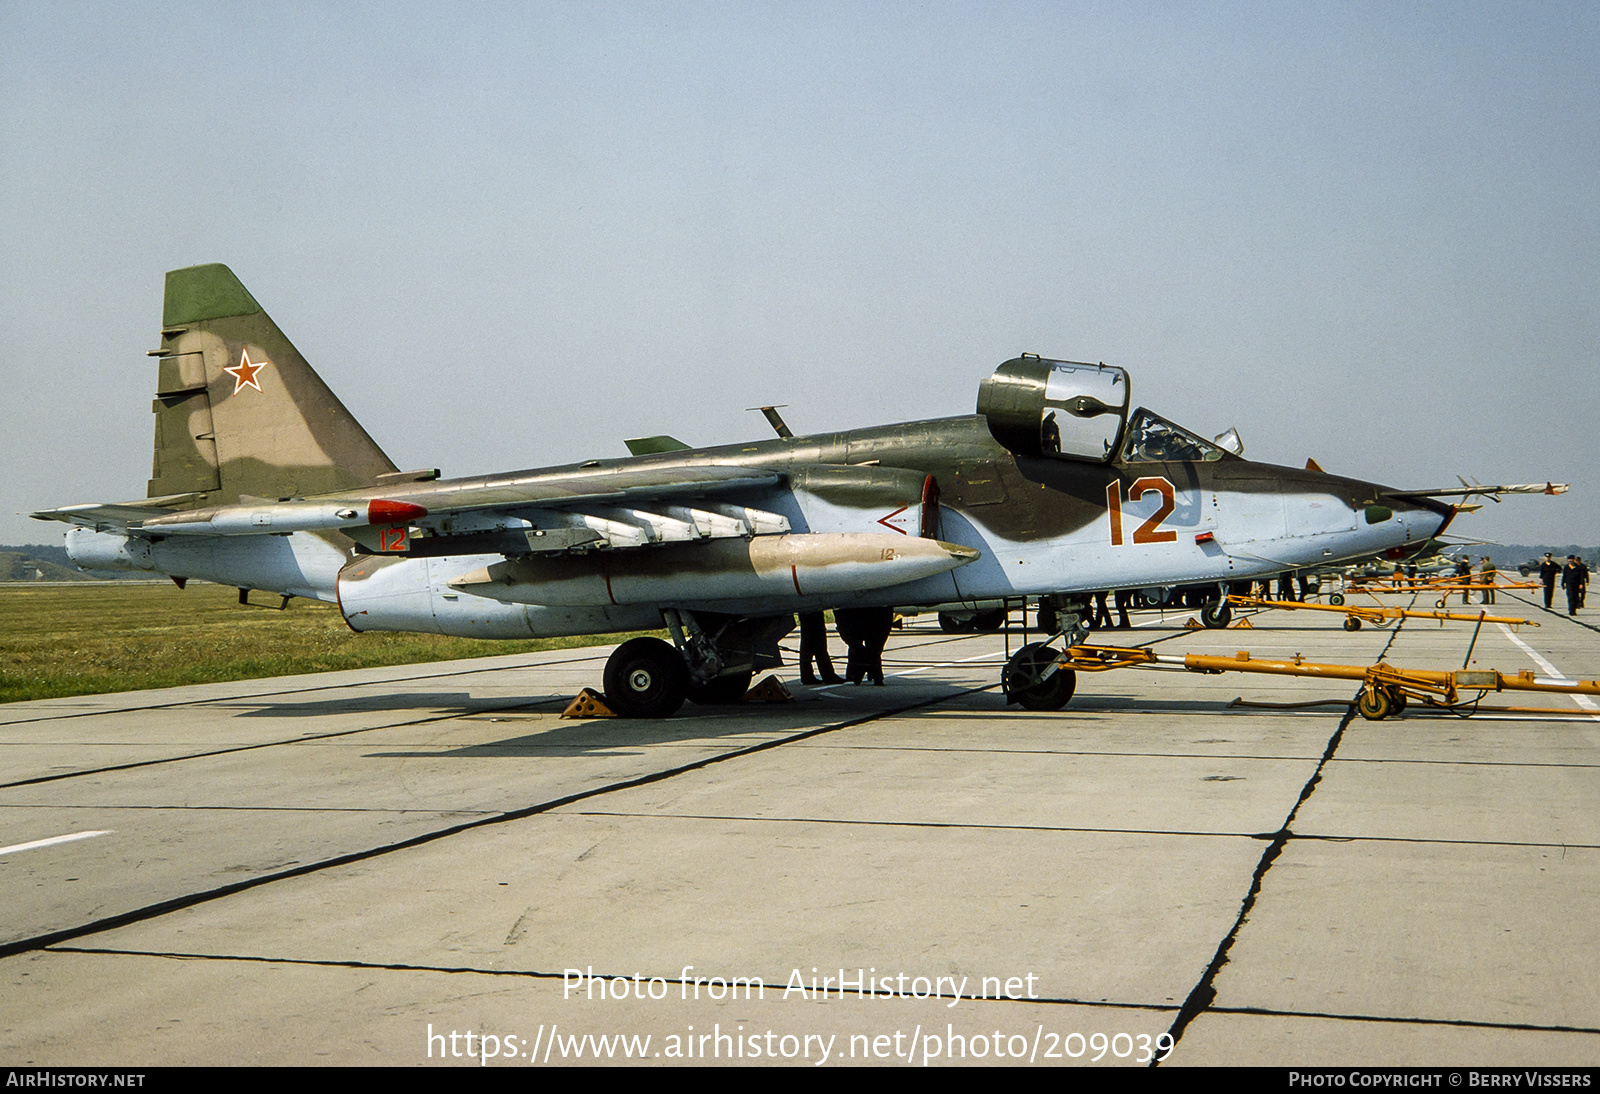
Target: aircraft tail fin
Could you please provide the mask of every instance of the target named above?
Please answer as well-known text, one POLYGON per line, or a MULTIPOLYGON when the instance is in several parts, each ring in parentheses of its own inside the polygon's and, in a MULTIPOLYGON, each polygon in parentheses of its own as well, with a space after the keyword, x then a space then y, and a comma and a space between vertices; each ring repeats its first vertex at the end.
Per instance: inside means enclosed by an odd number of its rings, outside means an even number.
POLYGON ((150 497, 196 493, 195 505, 226 504, 244 496, 279 498, 325 493, 368 485, 397 469, 225 265, 209 264, 171 271, 166 275, 161 348, 151 355, 159 357, 153 468, 147 491, 150 497))

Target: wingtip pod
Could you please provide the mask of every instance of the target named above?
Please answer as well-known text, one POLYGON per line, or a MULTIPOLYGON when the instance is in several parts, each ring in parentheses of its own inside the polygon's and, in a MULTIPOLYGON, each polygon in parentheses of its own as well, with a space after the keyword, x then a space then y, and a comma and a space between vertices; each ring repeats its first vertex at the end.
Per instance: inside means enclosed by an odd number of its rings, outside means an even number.
POLYGON ((358 504, 330 501, 250 502, 168 514, 140 521, 137 526, 146 531, 177 534, 232 535, 266 534, 305 531, 354 530, 366 525, 383 527, 412 522, 428 515, 428 509, 415 504, 379 498, 368 501, 364 516, 358 504))
POLYGON ((233 272, 225 264, 211 263, 169 271, 166 275, 163 311, 163 327, 171 328, 201 321, 253 314, 263 310, 233 272))

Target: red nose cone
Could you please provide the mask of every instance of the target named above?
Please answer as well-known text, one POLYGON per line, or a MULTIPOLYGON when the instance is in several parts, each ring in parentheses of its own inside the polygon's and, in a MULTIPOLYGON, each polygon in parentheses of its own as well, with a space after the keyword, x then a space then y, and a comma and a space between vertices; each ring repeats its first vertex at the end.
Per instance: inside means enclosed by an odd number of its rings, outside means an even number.
POLYGON ((414 504, 384 499, 374 499, 368 505, 368 524, 379 525, 407 523, 427 516, 429 511, 425 508, 414 504))

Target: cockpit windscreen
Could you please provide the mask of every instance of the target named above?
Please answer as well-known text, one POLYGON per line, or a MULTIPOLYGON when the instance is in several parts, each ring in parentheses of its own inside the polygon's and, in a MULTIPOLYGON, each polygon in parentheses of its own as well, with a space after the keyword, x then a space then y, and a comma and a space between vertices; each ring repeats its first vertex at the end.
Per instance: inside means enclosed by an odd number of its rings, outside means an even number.
POLYGON ((1225 456, 1223 450, 1157 415, 1145 408, 1139 408, 1130 420, 1121 459, 1126 463, 1149 462, 1210 462, 1220 460, 1225 456))

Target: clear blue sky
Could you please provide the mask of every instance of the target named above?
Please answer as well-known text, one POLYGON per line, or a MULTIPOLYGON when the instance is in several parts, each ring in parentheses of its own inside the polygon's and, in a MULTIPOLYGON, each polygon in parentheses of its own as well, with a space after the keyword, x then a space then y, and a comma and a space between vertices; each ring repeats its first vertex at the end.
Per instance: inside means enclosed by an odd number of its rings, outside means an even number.
POLYGON ((1594 469, 1600 450, 1600 6, 1590 3, 1396 5, 758 4, 0 4, 0 455, 0 542, 59 542, 59 529, 18 515, 45 506, 142 496, 148 473, 154 364, 164 270, 226 261, 398 463, 461 475, 623 453, 623 437, 668 432, 696 444, 767 435, 749 406, 778 401, 799 433, 971 411, 979 379, 1018 351, 1120 364, 1132 372, 1135 399, 1208 435, 1237 424, 1251 457, 1413 486, 1557 479, 1574 483, 1568 497, 1515 499, 1458 522, 1455 530, 1503 541, 1600 543, 1594 469))

